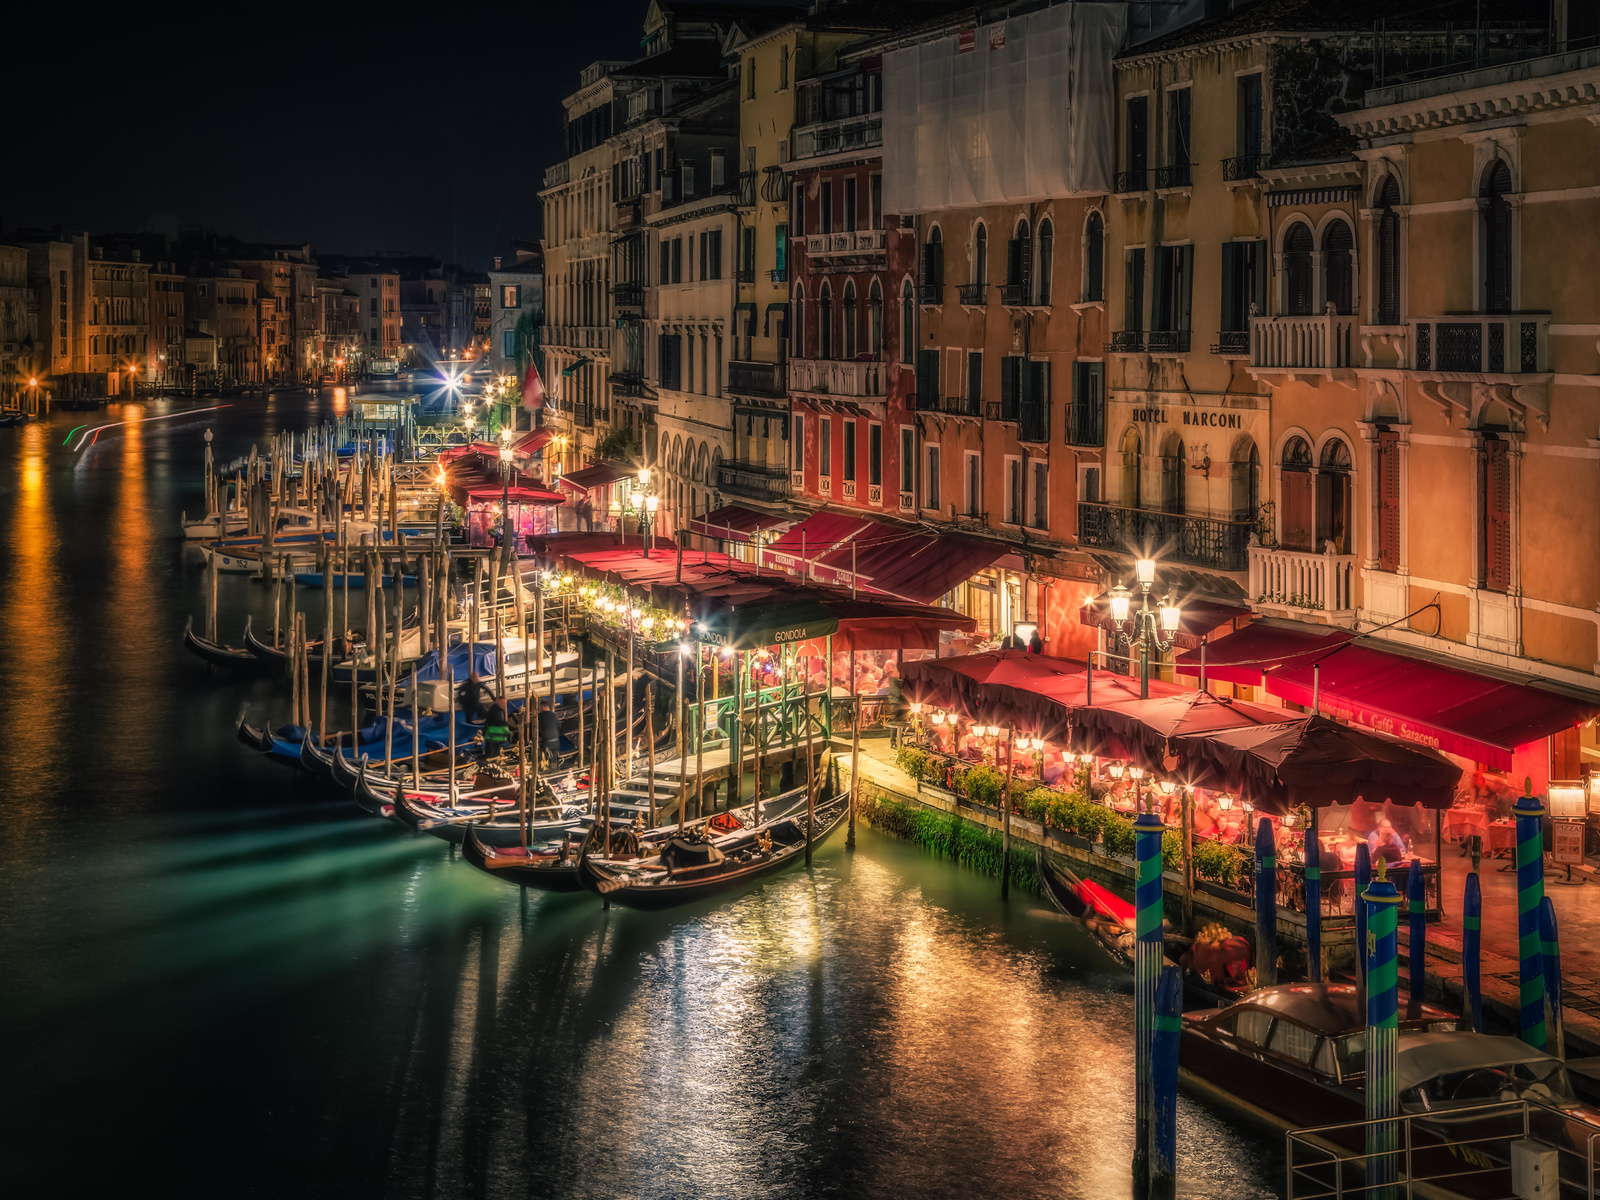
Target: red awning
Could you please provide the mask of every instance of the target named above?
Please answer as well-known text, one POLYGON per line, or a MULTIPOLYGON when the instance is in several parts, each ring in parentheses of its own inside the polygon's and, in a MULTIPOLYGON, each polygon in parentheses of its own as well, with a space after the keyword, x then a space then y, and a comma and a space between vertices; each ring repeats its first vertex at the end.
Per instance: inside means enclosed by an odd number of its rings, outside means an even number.
MULTIPOLYGON (((1249 686, 1262 686, 1266 670, 1283 664, 1309 664, 1329 650, 1350 640, 1354 635, 1351 631, 1291 621, 1265 618, 1257 620, 1237 632, 1207 643, 1204 652, 1207 678, 1249 686)), ((1197 649, 1177 656, 1174 669, 1180 674, 1198 675, 1202 653, 1197 649)))
POLYGON ((786 518, 772 514, 760 513, 738 505, 728 505, 715 510, 700 517, 691 518, 687 525, 691 532, 701 536, 728 541, 748 542, 752 534, 783 526, 789 523, 786 518))
POLYGON ((871 579, 871 587, 918 603, 933 604, 957 585, 976 573, 990 566, 1010 552, 1008 547, 984 539, 963 537, 958 535, 940 535, 912 556, 871 579))
POLYGON ((498 460, 499 447, 491 443, 483 442, 474 442, 470 444, 449 446, 441 450, 437 456, 439 460, 446 461, 473 454, 485 455, 498 460))
POLYGON ((558 481, 560 485, 580 494, 587 494, 595 488, 606 486, 623 479, 636 476, 636 471, 621 463, 605 462, 589 466, 562 476, 558 481))
MULTIPOLYGON (((1179 630, 1175 640, 1178 646, 1187 649, 1196 649, 1209 633, 1221 625, 1239 618, 1252 616, 1252 611, 1247 604, 1234 604, 1210 598, 1192 597, 1180 599, 1182 614, 1179 630)), ((1110 612, 1109 593, 1102 593, 1085 604, 1080 611, 1080 621, 1084 626, 1111 629, 1115 625, 1110 612)), ((1210 672, 1211 659, 1208 654, 1208 676, 1210 672)), ((1152 594, 1152 605, 1157 602, 1152 594)))
POLYGON ((526 432, 510 445, 514 458, 525 461, 540 453, 556 434, 552 427, 541 427, 526 432))
POLYGON ((936 539, 932 536, 871 521, 868 526, 849 537, 836 548, 817 561, 817 567, 831 568, 837 581, 848 587, 854 574, 858 586, 869 584, 875 587, 877 578, 902 566, 909 558, 933 544, 936 539))
POLYGON ((503 498, 512 504, 537 505, 555 505, 565 503, 566 498, 559 493, 540 488, 521 486, 504 487, 485 484, 468 487, 465 494, 470 501, 480 503, 499 502, 503 498))
POLYGON ((819 559, 831 551, 847 538, 874 524, 871 520, 842 512, 822 511, 814 514, 788 530, 763 553, 764 560, 796 568, 819 559))
POLYGON ((1319 712, 1406 740, 1482 762, 1496 770, 1512 769, 1512 749, 1576 726, 1600 713, 1600 704, 1574 699, 1551 691, 1361 644, 1349 647, 1321 660, 1319 680, 1305 655, 1267 673, 1266 690, 1289 701, 1310 706, 1316 687, 1319 712))

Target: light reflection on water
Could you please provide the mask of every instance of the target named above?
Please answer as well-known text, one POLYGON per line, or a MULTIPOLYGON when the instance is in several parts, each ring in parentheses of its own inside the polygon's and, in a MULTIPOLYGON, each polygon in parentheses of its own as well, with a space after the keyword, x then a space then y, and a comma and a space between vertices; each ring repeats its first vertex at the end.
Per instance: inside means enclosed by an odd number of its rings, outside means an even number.
MULTIPOLYGON (((420 1197, 1126 1196, 1131 1132, 1131 981, 1099 972, 1083 936, 1020 896, 1002 909, 992 883, 865 830, 854 854, 831 841, 810 874, 797 870, 753 892, 674 914, 604 913, 588 897, 527 897, 456 862, 445 844, 367 819, 254 760, 231 737, 241 704, 283 708, 273 685, 212 681, 177 645, 185 613, 204 614, 202 575, 174 539, 179 509, 198 510, 202 422, 173 421, 103 438, 86 463, 61 448, 65 418, 0 434, 0 494, 10 501, 0 587, 3 660, 11 686, 0 696, 10 807, 0 830, 0 1009, 10 1046, 1 1120, 17 1150, 0 1156, 0 1192, 58 1194, 62 1161, 98 1165, 159 1194, 420 1197)), ((1238 1134, 1187 1100, 1181 1115, 1183 1196, 1271 1196, 1280 1177, 1271 1140, 1238 1134)), ((281 398, 219 418, 217 454, 224 461, 305 414, 304 400, 281 398)), ((247 611, 270 621, 271 590, 226 576, 219 587, 221 632, 235 638, 247 611)))

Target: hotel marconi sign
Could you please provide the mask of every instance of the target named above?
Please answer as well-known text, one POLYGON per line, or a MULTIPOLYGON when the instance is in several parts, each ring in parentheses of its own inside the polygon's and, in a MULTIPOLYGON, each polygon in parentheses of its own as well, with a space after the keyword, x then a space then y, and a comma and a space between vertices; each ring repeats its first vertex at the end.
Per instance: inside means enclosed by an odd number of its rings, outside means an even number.
MULTIPOLYGON (((1176 423, 1184 427, 1237 430, 1243 428, 1244 413, 1236 410, 1230 410, 1185 406, 1178 409, 1179 419, 1176 423)), ((1164 406, 1134 408, 1131 418, 1133 422, 1162 425, 1175 423, 1169 418, 1169 409, 1164 406)))

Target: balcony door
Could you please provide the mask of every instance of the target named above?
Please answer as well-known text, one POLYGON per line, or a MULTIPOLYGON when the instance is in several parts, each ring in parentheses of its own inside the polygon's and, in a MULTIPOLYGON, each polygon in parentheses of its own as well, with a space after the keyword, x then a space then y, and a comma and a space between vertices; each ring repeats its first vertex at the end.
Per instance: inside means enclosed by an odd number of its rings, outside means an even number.
POLYGON ((1124 434, 1121 444, 1122 472, 1121 503, 1127 508, 1142 508, 1141 441, 1139 431, 1131 426, 1124 434))
POLYGON ((1288 316, 1311 316, 1314 311, 1313 270, 1312 255, 1314 243, 1310 227, 1303 222, 1296 222, 1287 233, 1284 243, 1283 266, 1284 290, 1284 311, 1288 316))
POLYGON ((1333 543, 1336 554, 1348 554, 1350 543, 1351 482, 1352 458, 1348 445, 1340 439, 1332 439, 1324 446, 1316 479, 1317 504, 1315 549, 1320 550, 1329 542, 1333 543))
POLYGON ((1284 550, 1311 551, 1314 531, 1314 506, 1311 446, 1301 437, 1292 437, 1285 447, 1280 468, 1280 541, 1284 550))
POLYGON ((1181 514, 1186 512, 1186 453, 1183 441, 1175 434, 1170 434, 1163 446, 1162 455, 1162 510, 1168 513, 1181 514))

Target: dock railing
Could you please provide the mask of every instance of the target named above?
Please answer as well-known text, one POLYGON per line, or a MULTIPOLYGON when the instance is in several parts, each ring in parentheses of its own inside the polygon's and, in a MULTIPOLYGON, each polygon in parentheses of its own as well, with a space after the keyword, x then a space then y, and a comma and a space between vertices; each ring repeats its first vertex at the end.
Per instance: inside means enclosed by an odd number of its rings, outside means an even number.
POLYGON ((1560 1182, 1551 1195, 1596 1198, 1596 1156, 1600 1127, 1584 1121, 1571 1111, 1521 1099, 1401 1115, 1381 1121, 1393 1130, 1392 1181, 1382 1181, 1385 1172, 1371 1170, 1379 1156, 1365 1151, 1368 1122, 1360 1121, 1295 1130, 1286 1133, 1286 1200, 1395 1200, 1457 1196, 1514 1198, 1520 1194, 1512 1188, 1512 1147, 1517 1141, 1534 1140, 1541 1149, 1555 1150, 1560 1182), (1568 1138, 1585 1128, 1590 1130, 1583 1150, 1542 1139, 1541 1132, 1562 1130, 1568 1138))

